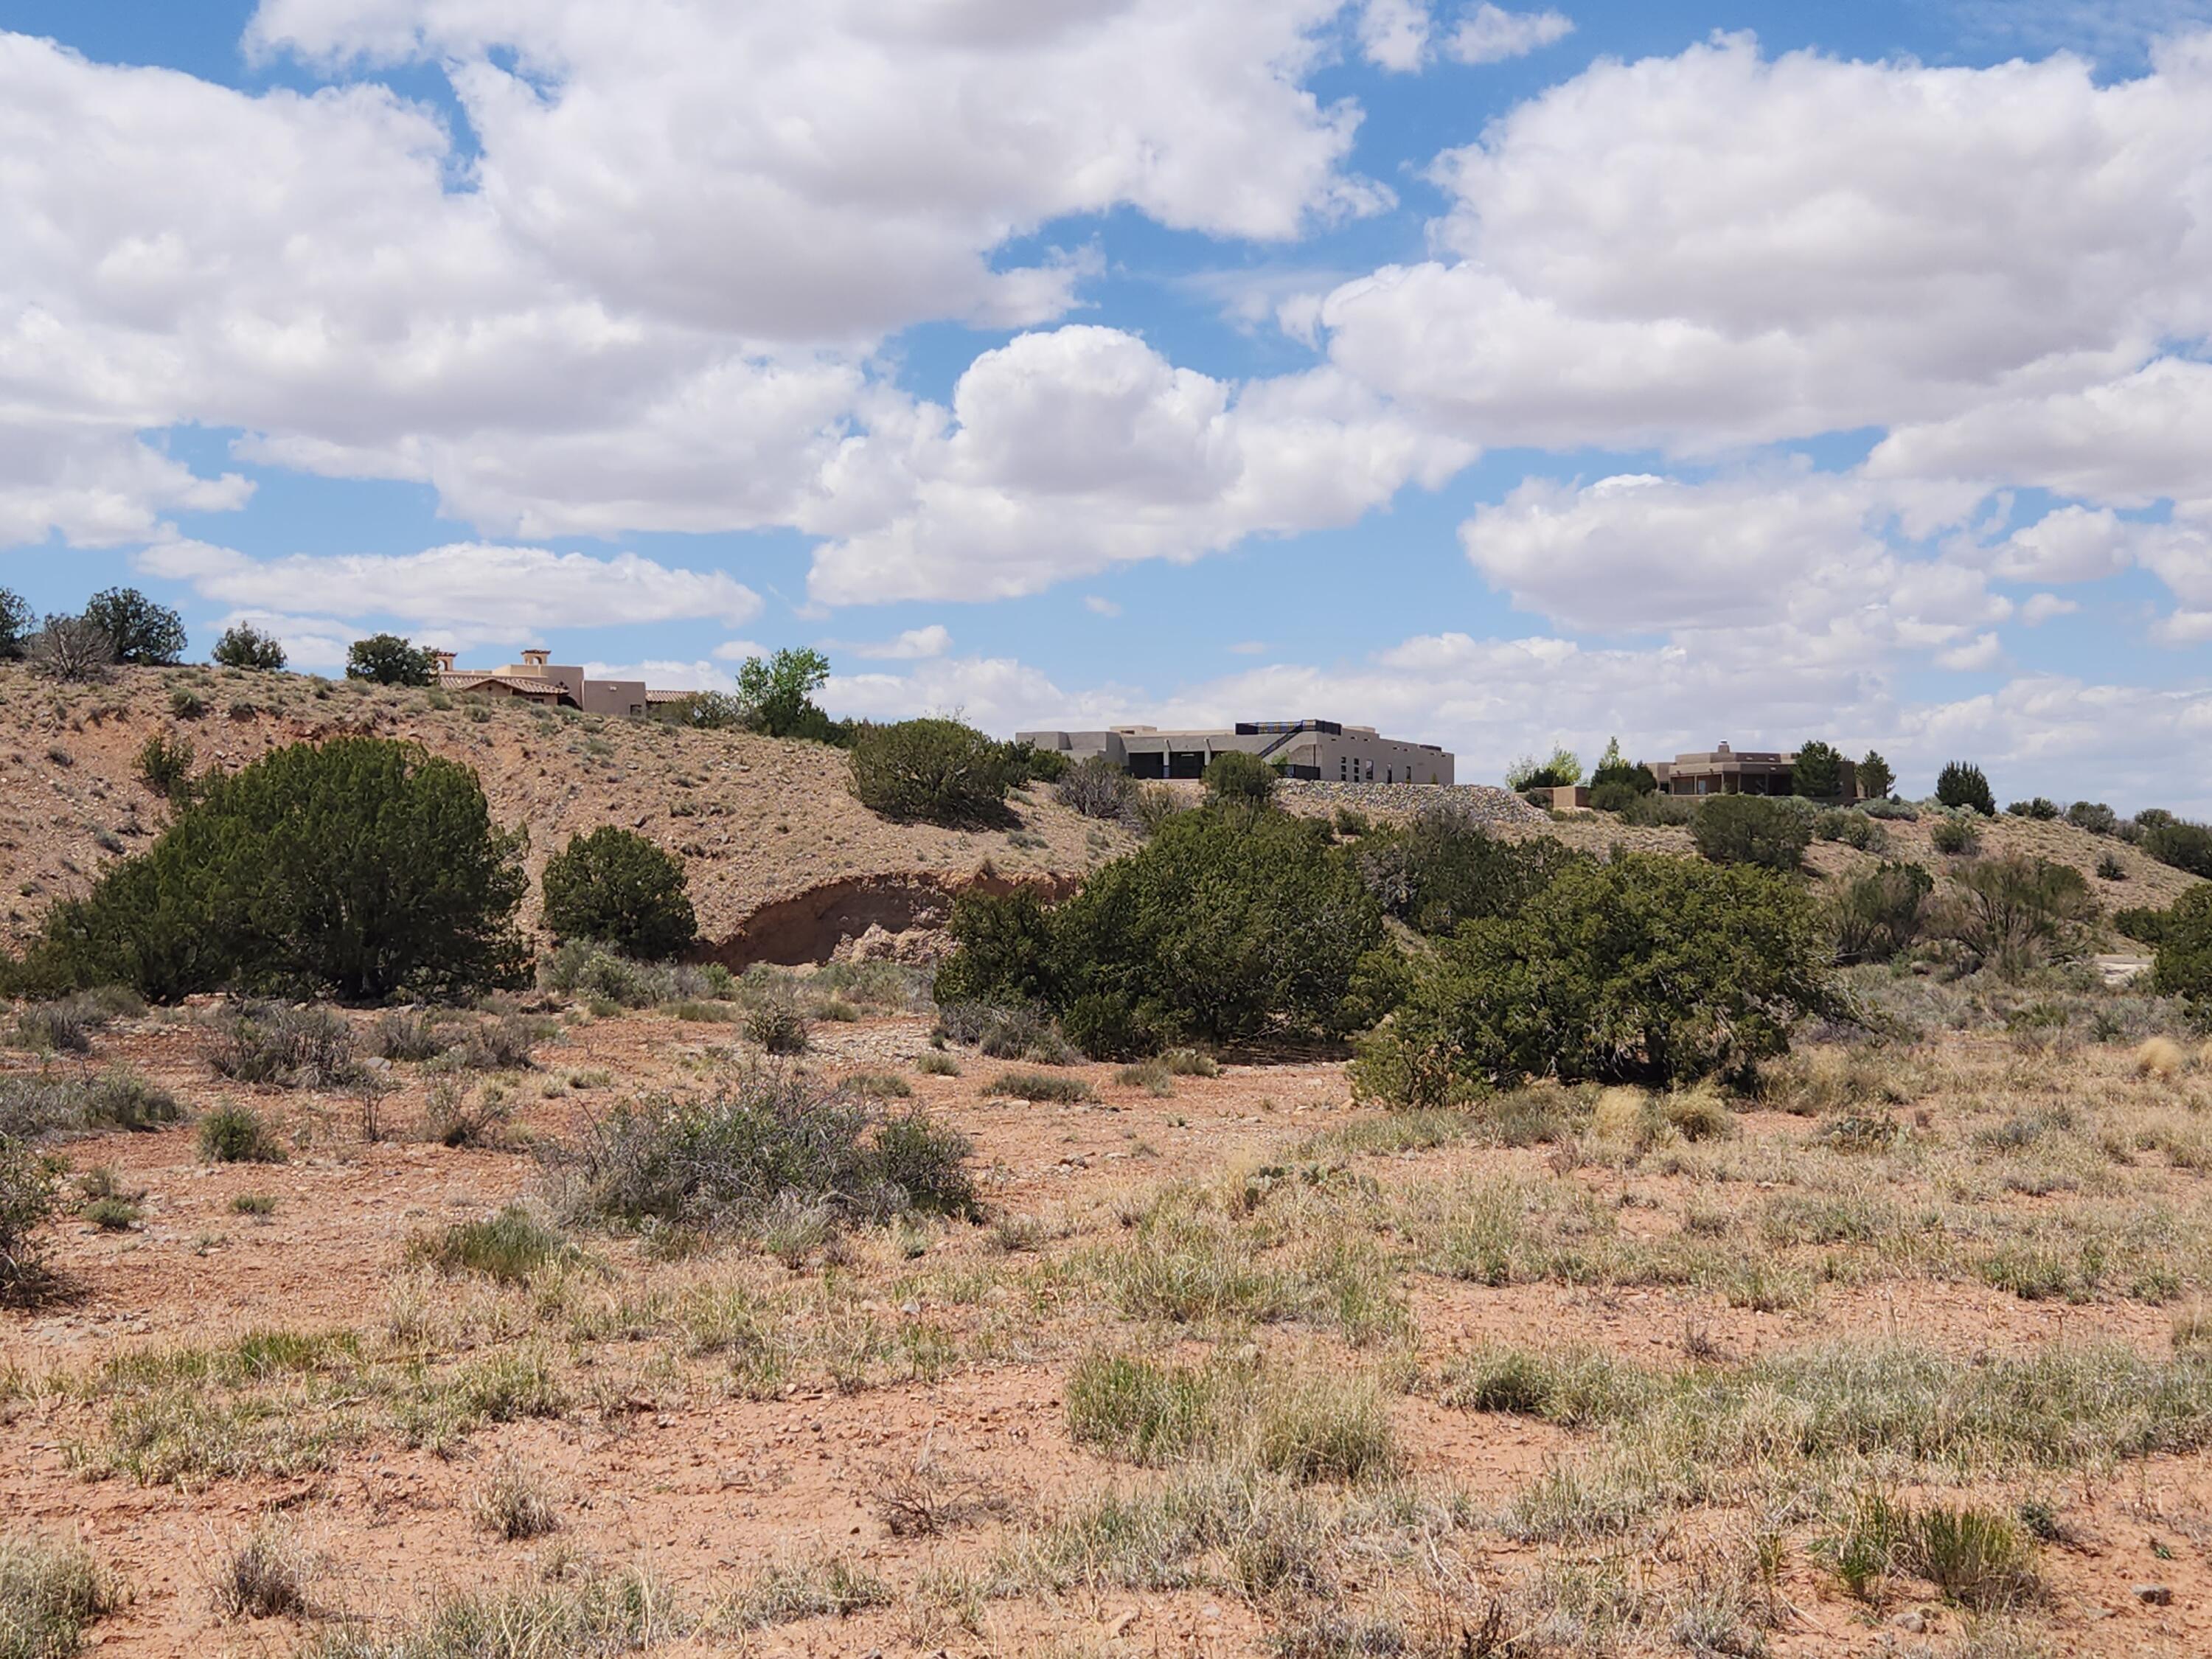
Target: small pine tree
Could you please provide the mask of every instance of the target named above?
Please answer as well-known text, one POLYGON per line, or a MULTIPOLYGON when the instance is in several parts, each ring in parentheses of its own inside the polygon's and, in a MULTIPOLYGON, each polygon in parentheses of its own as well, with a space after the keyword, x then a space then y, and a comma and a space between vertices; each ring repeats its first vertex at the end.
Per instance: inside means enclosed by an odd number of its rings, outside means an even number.
POLYGON ((424 687, 433 684, 439 660, 432 651, 414 647, 409 640, 387 633, 381 633, 355 642, 349 649, 345 677, 377 684, 424 687))
POLYGON ((82 618, 106 633, 114 647, 114 661, 125 664, 167 665, 180 661, 186 645, 186 633, 179 614, 136 589, 110 588, 94 595, 86 605, 82 618))
POLYGON ((557 941, 592 939, 634 957, 657 959, 672 957, 689 948, 697 938, 696 914, 686 891, 685 874, 681 861, 641 835, 609 825, 573 839, 566 849, 549 861, 543 876, 546 927, 557 941))
POLYGON ((1985 816, 1995 817, 1996 810, 1990 787, 1982 769, 1972 763, 1948 762, 1939 774, 1936 790, 1937 800, 1947 808, 1969 808, 1985 816))
POLYGON ((1838 750, 1823 740, 1808 740, 1799 750, 1792 766, 1792 790, 1797 796, 1816 799, 1833 799, 1842 793, 1841 769, 1842 757, 1838 750))
POLYGON ((1895 787, 1895 775, 1888 763, 1876 751, 1870 750, 1856 767, 1856 781, 1861 797, 1869 799, 1887 799, 1895 787))
POLYGON ((285 669, 289 659, 280 641, 248 623, 240 623, 226 630, 211 653, 211 659, 218 665, 243 670, 275 672, 285 669))

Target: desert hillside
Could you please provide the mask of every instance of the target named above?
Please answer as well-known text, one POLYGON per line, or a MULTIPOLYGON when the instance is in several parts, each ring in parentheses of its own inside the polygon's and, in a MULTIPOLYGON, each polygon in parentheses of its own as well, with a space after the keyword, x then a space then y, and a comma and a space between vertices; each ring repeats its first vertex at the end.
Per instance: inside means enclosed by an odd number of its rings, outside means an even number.
POLYGON ((895 932, 975 878, 1062 883, 1132 844, 1128 836, 1036 797, 1013 800, 1019 823, 1003 831, 958 831, 884 821, 851 797, 843 753, 821 745, 547 711, 430 691, 200 667, 122 670, 106 684, 59 687, 7 665, 0 668, 0 878, 7 895, 0 940, 19 947, 55 898, 83 890, 106 865, 147 846, 166 823, 167 809, 136 776, 135 756, 156 732, 191 741, 201 766, 234 769, 284 744, 351 732, 413 740, 477 770, 501 824, 528 827, 532 876, 574 834, 611 823, 635 829, 686 859, 703 937, 740 955, 808 961, 878 921, 895 932))

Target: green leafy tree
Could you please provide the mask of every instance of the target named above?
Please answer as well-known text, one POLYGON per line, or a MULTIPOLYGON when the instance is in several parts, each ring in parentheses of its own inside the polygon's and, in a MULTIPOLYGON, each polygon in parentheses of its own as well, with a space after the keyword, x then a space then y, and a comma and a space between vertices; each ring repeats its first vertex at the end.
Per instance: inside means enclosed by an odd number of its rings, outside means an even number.
POLYGON ((1950 895, 1937 907, 1931 930, 1971 951, 1979 962, 2007 978, 2015 978, 2045 961, 2052 950, 2098 913, 2087 879, 2075 868, 2039 858, 2013 856, 1978 860, 1952 871, 1950 895))
POLYGON ((218 665, 237 669, 271 672, 283 671, 289 659, 279 640, 246 623, 227 629, 211 653, 211 659, 218 665))
POLYGON ((830 664, 822 653, 808 648, 784 648, 766 659, 752 657, 741 665, 736 676, 738 699, 746 710, 750 728, 769 737, 842 743, 850 741, 851 729, 832 720, 811 699, 830 675, 830 664))
POLYGON ((1876 751, 1870 750, 1856 766, 1856 781, 1861 797, 1869 799, 1885 799, 1891 795, 1895 787, 1895 775, 1888 763, 1876 751))
POLYGON ((25 656, 29 639, 34 630, 35 617, 27 602, 12 590, 0 588, 0 661, 20 660, 25 656))
POLYGON ((1909 948, 1919 937, 1928 902, 1935 885, 1933 878, 1920 864, 1885 862, 1880 868, 1848 882, 1834 901, 1838 960, 1845 963, 1889 962, 1909 948))
POLYGON ((1518 793, 1538 788, 1572 787, 1581 782, 1583 775, 1582 763, 1572 751, 1562 745, 1555 748, 1548 759, 1540 762, 1528 756, 1516 761, 1506 774, 1507 786, 1518 793))
POLYGON ((1753 866, 1778 872, 1795 872, 1812 839, 1813 823, 1808 811, 1760 796, 1723 794, 1707 798, 1698 805, 1691 827, 1699 854, 1716 864, 1753 866))
POLYGON ((95 594, 86 605, 82 618, 105 632, 113 644, 117 663, 137 665, 173 665, 181 660, 186 644, 186 633, 179 612, 160 605, 136 588, 111 588, 95 594))
POLYGON ((1323 823, 1288 814, 1209 806, 1170 817, 1144 849, 1101 867, 1076 896, 1049 908, 1027 891, 1002 898, 971 893, 956 905, 951 929, 959 947, 937 975, 939 1000, 1036 1004, 1058 1012, 1071 1040, 1094 1056, 1149 1053, 1177 1042, 1345 1033, 1372 1022, 1379 987, 1386 985, 1383 912, 1323 823))
POLYGON ((425 687, 433 684, 439 667, 439 656, 428 648, 416 648, 408 639, 388 633, 380 633, 354 642, 349 649, 346 678, 381 685, 425 687))
POLYGON ((688 896, 684 870, 680 860, 641 836, 617 827, 607 826, 573 838, 566 849, 549 860, 542 878, 546 927, 556 940, 586 939, 600 941, 630 957, 655 960, 675 956, 689 948, 697 938, 696 914, 688 896))
POLYGON ((1792 1025, 1804 1017, 1842 1013, 1843 1000, 1827 969, 1832 947, 1819 912, 1800 884, 1767 872, 1644 854, 1570 865, 1517 915, 1470 922, 1415 970, 1407 996, 1389 1024, 1366 1041, 1353 1071, 1356 1087, 1367 1097, 1406 1104, 1442 1104, 1538 1078, 1668 1087, 1710 1078, 1747 1082, 1759 1060, 1786 1051, 1792 1025))
POLYGON ((2093 835, 2109 836, 2117 833, 2119 821, 2117 813, 2108 804, 2078 800, 2069 805, 2064 815, 2068 823, 2093 835))
POLYGON ((53 989, 123 982, 160 1001, 232 987, 372 999, 402 991, 428 996, 465 995, 523 980, 529 954, 514 921, 526 889, 522 835, 499 832, 474 773, 415 745, 363 737, 281 748, 231 776, 204 779, 192 802, 147 852, 112 867, 85 897, 58 903, 23 969, 27 981, 53 989))
POLYGON ((1205 769, 1201 779, 1207 795, 1213 801, 1262 807, 1272 802, 1278 781, 1277 773, 1258 756, 1231 750, 1216 755, 1205 769))
POLYGON ((1833 799, 1842 795, 1842 756, 1832 745, 1818 739, 1807 741, 1801 748, 1792 765, 1791 781, 1793 793, 1801 797, 1824 800, 1833 799))
POLYGON ((1990 817, 1996 817, 1996 806, 1990 787, 1981 769, 1972 763, 1948 762, 1939 775, 1936 797, 1942 805, 1954 809, 1967 808, 1990 817))
POLYGON ((885 817, 949 826, 1000 823, 1007 817, 1005 798, 1012 781, 1005 747, 959 720, 929 717, 863 728, 854 740, 850 761, 851 788, 864 805, 885 817))

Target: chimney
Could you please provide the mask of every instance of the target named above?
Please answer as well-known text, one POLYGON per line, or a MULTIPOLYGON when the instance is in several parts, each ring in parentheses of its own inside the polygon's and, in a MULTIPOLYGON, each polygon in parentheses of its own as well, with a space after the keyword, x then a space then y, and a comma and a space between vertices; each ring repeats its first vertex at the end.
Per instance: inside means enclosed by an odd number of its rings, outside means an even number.
POLYGON ((451 651, 437 651, 433 653, 438 661, 441 672, 449 674, 455 672, 456 653, 451 651))
POLYGON ((1723 755, 1726 755, 1732 752, 1729 743, 1725 740, 1719 742, 1716 753, 1723 755))
POLYGON ((547 665, 550 660, 550 651, 545 649, 526 649, 522 653, 524 662, 530 666, 542 668, 547 665))

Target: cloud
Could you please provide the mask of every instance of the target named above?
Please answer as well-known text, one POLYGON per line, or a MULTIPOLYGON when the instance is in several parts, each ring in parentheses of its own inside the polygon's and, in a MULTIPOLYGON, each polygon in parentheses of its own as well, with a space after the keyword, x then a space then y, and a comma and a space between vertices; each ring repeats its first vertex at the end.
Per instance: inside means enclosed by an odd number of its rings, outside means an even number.
POLYGON ((1370 63, 1387 70, 1403 73, 1419 70, 1426 54, 1431 30, 1426 0, 1366 0, 1359 17, 1358 35, 1363 54, 1370 63))
POLYGON ((1037 592, 1058 581, 1141 559, 1188 560, 1247 538, 1351 523, 1412 482, 1434 488, 1473 457, 1468 445, 1425 433, 1331 371, 1236 385, 1174 366, 1132 333, 1084 325, 1025 335, 976 359, 958 381, 950 410, 927 404, 895 412, 847 446, 824 475, 823 498, 804 518, 807 528, 834 538, 817 552, 808 586, 811 598, 831 605, 921 599, 994 599, 1037 592))
POLYGON ((1999 636, 1994 632, 1984 632, 1954 647, 1937 653, 1935 659, 1938 666, 1953 672, 1979 672, 1995 668, 2003 659, 1999 636))
POLYGON ((175 511, 205 513, 242 509, 252 495, 252 484, 234 472, 207 479, 124 430, 94 423, 80 427, 0 420, 0 549, 40 543, 56 534, 73 547, 106 547, 142 541, 166 532, 162 514, 175 511))
POLYGON ((629 552, 603 557, 536 549, 459 543, 410 555, 295 556, 264 561, 204 542, 174 541, 148 548, 135 561, 143 573, 186 582, 202 597, 236 606, 292 611, 307 601, 329 614, 392 617, 422 627, 457 632, 472 641, 554 629, 641 623, 703 617, 736 624, 751 619, 763 608, 758 594, 725 574, 671 568, 629 552))
POLYGON ((1520 605, 1575 630, 1700 638, 1703 651, 1772 650, 1778 641, 1757 630, 1778 630, 1802 651, 1859 652, 1953 644, 1968 627, 2001 617, 2006 604, 1989 594, 1980 572, 1919 555, 1915 542, 1964 519, 1979 498, 1977 489, 1878 486, 1856 475, 1796 469, 1727 476, 1698 484, 1646 474, 1617 476, 1580 486, 1532 478, 1463 524, 1462 538, 1474 567, 1520 605))
POLYGON ((949 630, 941 624, 933 624, 901 632, 895 639, 886 641, 847 647, 852 654, 866 659, 915 660, 943 656, 951 644, 949 630))
POLYGON ((716 661, 741 663, 756 657, 765 659, 771 653, 768 648, 753 641, 741 639, 726 641, 715 647, 711 654, 716 661))
POLYGON ((1117 617, 1122 614, 1122 606, 1102 595, 1085 595, 1084 601, 1085 608, 1096 615, 1108 618, 1117 617))
POLYGON ((1243 641, 1229 645, 1224 648, 1231 653, 1243 656, 1255 656, 1264 654, 1267 648, 1266 642, 1260 641, 1243 641))
POLYGON ((1332 362, 1439 427, 1479 443, 1649 447, 1689 454, 1841 429, 1952 421, 1990 404, 2058 398, 2136 373, 2168 340, 2203 338, 2212 322, 2212 35, 2168 46, 2149 75, 2100 86, 2087 63, 2071 57, 1971 70, 1844 61, 1808 52, 1766 59, 1749 36, 1728 36, 1670 58, 1600 63, 1516 107, 1431 169, 1451 208, 1429 228, 1439 258, 1382 270, 1328 294, 1319 308, 1332 362))
POLYGON ((1557 10, 1512 13, 1490 3, 1476 6, 1461 22, 1445 46, 1446 54, 1459 63, 1474 65, 1490 64, 1523 56, 1562 40, 1573 32, 1574 23, 1557 10))
POLYGON ((728 672, 710 662, 649 659, 641 662, 616 665, 592 661, 582 665, 587 676, 594 678, 643 681, 650 690, 716 691, 726 694, 735 690, 735 680, 728 672))
POLYGON ((2021 605, 2019 617, 2025 625, 2034 628, 2058 617, 2077 613, 2081 608, 2078 602, 2048 592, 2039 592, 2031 596, 2021 605))

